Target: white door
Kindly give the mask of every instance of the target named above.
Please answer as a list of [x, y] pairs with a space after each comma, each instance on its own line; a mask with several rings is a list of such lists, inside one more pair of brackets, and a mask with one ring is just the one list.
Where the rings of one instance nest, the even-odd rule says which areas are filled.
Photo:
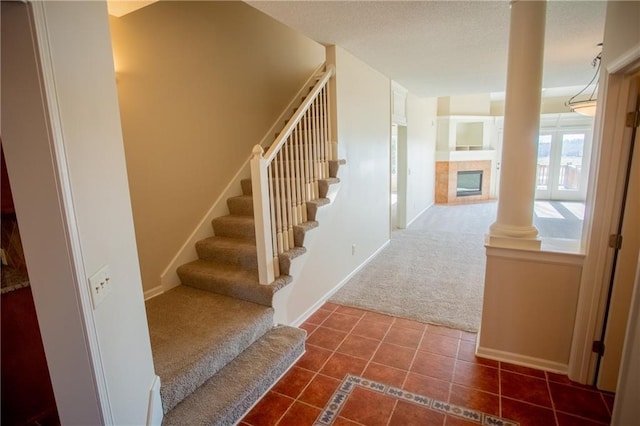
[[587, 130], [564, 130], [552, 132], [540, 132], [538, 146], [538, 162], [536, 188], [536, 198], [550, 200], [565, 200], [584, 201], [586, 194], [586, 189], [590, 152], [591, 132]]
[[610, 301], [605, 320], [604, 347], [604, 353], [600, 360], [597, 379], [597, 385], [599, 389], [615, 392], [617, 384], [619, 370], [632, 296], [637, 264], [640, 251], [640, 130], [635, 129], [635, 141], [631, 140], [631, 148], [632, 156], [630, 165], [620, 164], [620, 168], [629, 168], [627, 195], [624, 203], [619, 232], [622, 237], [622, 243], [615, 258], [610, 291]]

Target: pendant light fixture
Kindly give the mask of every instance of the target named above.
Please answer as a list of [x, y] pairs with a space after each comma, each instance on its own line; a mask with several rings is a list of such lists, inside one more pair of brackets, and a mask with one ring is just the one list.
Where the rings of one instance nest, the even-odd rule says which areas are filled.
[[[592, 61], [592, 67], [596, 68], [595, 74], [589, 83], [581, 90], [567, 101], [565, 104], [573, 112], [583, 115], [592, 117], [595, 116], [597, 100], [595, 96], [597, 92], [599, 72], [601, 63], [601, 51]], [[574, 100], [586, 91], [592, 86], [593, 86], [591, 93], [587, 99], [583, 100]], [[601, 47], [603, 43], [599, 43], [598, 46]]]

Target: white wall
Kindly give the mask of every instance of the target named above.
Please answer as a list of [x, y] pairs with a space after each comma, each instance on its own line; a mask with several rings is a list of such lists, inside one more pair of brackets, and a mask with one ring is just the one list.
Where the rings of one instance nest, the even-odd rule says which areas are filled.
[[[389, 240], [390, 160], [391, 108], [390, 80], [344, 50], [338, 47], [328, 47], [327, 52], [327, 61], [336, 65], [338, 157], [347, 161], [337, 174], [342, 183], [332, 188], [334, 197], [332, 204], [321, 208], [318, 216], [319, 228], [308, 233], [305, 244], [310, 253], [294, 260], [292, 274], [294, 282], [276, 294], [276, 321], [290, 323], [307, 313], [366, 260]], [[353, 243], [357, 249], [352, 256]]]
[[[34, 298], [58, 409], [63, 424], [144, 424], [154, 375], [133, 226], [120, 124], [106, 5], [102, 2], [44, 2], [34, 4], [36, 23], [35, 28], [45, 52], [42, 56], [51, 115], [50, 127], [39, 88], [33, 57], [28, 58], [29, 46], [5, 48], [5, 5], [3, 1], [2, 98], [2, 128], [3, 140]], [[111, 267], [113, 293], [92, 312], [87, 281], [104, 263]], [[9, 18], [16, 33], [26, 34], [26, 22]], [[11, 3], [6, 8], [27, 8], [24, 4]]]
[[407, 223], [411, 223], [418, 215], [433, 204], [435, 200], [435, 157], [437, 102], [437, 98], [419, 98], [409, 93], [407, 100], [407, 150], [409, 174], [407, 180]]

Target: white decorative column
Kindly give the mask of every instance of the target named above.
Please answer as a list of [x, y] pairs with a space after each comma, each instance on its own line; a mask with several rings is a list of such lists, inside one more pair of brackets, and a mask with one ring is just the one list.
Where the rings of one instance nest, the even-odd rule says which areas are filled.
[[540, 242], [537, 229], [533, 224], [533, 209], [537, 161], [537, 149], [540, 115], [546, 8], [546, 0], [526, 1], [513, 0], [511, 4], [511, 10], [506, 90], [504, 136], [502, 152], [501, 172], [497, 219], [490, 229], [488, 244], [492, 246], [528, 249], [540, 249]]

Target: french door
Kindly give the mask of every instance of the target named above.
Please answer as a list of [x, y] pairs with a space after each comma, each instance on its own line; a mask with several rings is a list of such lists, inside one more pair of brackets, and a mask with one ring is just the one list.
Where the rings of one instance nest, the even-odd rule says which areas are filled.
[[585, 200], [590, 153], [591, 135], [590, 130], [558, 130], [560, 131], [546, 132], [542, 131], [539, 135], [538, 146], [536, 189], [536, 199], [555, 200], [566, 200], [581, 201]]

